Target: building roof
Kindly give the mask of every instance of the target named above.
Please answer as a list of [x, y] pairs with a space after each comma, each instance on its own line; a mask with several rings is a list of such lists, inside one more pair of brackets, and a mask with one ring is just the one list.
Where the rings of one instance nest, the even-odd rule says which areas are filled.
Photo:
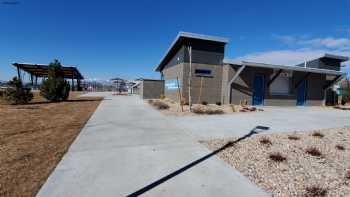
[[270, 64], [253, 62], [243, 61], [236, 61], [224, 59], [224, 64], [243, 65], [254, 67], [270, 68], [275, 69], [289, 70], [296, 71], [304, 72], [317, 73], [327, 74], [334, 75], [346, 75], [346, 73], [344, 72], [326, 69], [322, 69], [306, 67], [292, 66], [282, 65]]
[[318, 59], [321, 59], [326, 58], [331, 59], [335, 59], [340, 61], [341, 62], [348, 61], [349, 59], [349, 57], [337, 55], [331, 54], [327, 54], [327, 53], [325, 54]]
[[[45, 64], [41, 64], [23, 63], [13, 63], [13, 66], [17, 67], [33, 75], [40, 77], [47, 77], [48, 75], [48, 68], [49, 66]], [[62, 69], [64, 74], [64, 78], [69, 78], [80, 79], [78, 80], [84, 79], [84, 78], [76, 67], [66, 66], [62, 66]]]
[[179, 32], [175, 39], [172, 43], [167, 51], [163, 57], [160, 62], [157, 66], [155, 70], [158, 71], [162, 70], [162, 69], [165, 65], [171, 58], [171, 57], [176, 51], [178, 46], [182, 45], [181, 44], [184, 40], [193, 39], [201, 40], [206, 41], [216, 42], [225, 44], [229, 42], [229, 39], [222, 37], [213, 36], [200, 34], [193, 33], [187, 32]]

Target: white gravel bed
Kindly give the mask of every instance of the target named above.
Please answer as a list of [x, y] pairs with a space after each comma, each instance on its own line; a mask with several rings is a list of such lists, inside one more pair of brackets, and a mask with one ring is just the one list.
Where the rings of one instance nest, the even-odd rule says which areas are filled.
[[[313, 196], [308, 190], [312, 187], [317, 187], [324, 190], [325, 196], [350, 196], [350, 176], [350, 157], [350, 127], [344, 128], [326, 129], [307, 132], [300, 132], [277, 134], [264, 134], [256, 135], [239, 142], [219, 153], [218, 156], [246, 176], [253, 182], [267, 191], [272, 193], [276, 196]], [[214, 150], [235, 139], [220, 139], [203, 142], [208, 148]], [[322, 156], [313, 156], [307, 153], [305, 150], [313, 146], [321, 152]], [[279, 162], [274, 161], [269, 157], [273, 153], [280, 153], [286, 160]], [[324, 135], [323, 137], [313, 136], [316, 131]], [[297, 140], [289, 139], [288, 136], [296, 136], [301, 138]], [[265, 138], [265, 144], [260, 141]], [[338, 150], [337, 145], [341, 146]], [[345, 150], [339, 150], [343, 147]]]

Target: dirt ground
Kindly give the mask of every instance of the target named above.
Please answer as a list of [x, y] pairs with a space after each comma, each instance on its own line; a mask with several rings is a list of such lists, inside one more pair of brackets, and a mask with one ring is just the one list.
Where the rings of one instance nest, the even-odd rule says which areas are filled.
[[[306, 132], [301, 132], [277, 134], [272, 134], [256, 135], [239, 142], [219, 153], [218, 156], [250, 179], [254, 183], [277, 196], [350, 196], [350, 127], [329, 129]], [[202, 143], [214, 150], [235, 139], [219, 139]]]
[[0, 196], [22, 196], [35, 196], [38, 191], [58, 163], [82, 128], [99, 104], [102, 98], [88, 97], [78, 98], [79, 93], [72, 92], [68, 101], [57, 103], [50, 103], [35, 93], [35, 98], [30, 104], [24, 105], [10, 105], [0, 104]]

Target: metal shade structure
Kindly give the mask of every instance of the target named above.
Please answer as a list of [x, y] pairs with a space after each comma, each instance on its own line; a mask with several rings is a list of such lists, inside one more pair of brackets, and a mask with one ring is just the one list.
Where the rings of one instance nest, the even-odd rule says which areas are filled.
[[[37, 87], [37, 79], [40, 78], [46, 78], [48, 77], [49, 65], [43, 64], [22, 63], [13, 63], [13, 67], [14, 66], [17, 68], [18, 78], [22, 79], [21, 78], [21, 73], [20, 71], [22, 70], [30, 74], [31, 83], [33, 87]], [[66, 66], [62, 66], [63, 76], [66, 79], [71, 79], [72, 81], [72, 90], [74, 90], [74, 80], [77, 80], [78, 88], [79, 89], [81, 84], [81, 80], [85, 79], [76, 67]], [[34, 80], [35, 77], [35, 82]]]
[[[49, 66], [44, 64], [40, 64], [22, 63], [13, 63], [13, 66], [17, 67], [17, 68], [22, 70], [34, 76], [41, 77], [47, 77], [48, 75], [48, 70]], [[64, 78], [71, 79], [75, 79], [80, 80], [84, 79], [84, 78], [76, 67], [61, 66], [64, 74]]]

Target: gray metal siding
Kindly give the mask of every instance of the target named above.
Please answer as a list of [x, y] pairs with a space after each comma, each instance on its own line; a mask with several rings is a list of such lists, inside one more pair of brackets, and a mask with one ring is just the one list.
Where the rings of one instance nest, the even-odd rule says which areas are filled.
[[[191, 97], [192, 103], [200, 103], [204, 101], [210, 103], [221, 102], [222, 80], [222, 65], [217, 65], [201, 64], [193, 63], [192, 66]], [[188, 89], [189, 67], [189, 63], [184, 63], [184, 74], [183, 78], [185, 79], [183, 82], [183, 95], [185, 100], [188, 101]], [[208, 69], [212, 71], [211, 77], [201, 77], [194, 74], [195, 69]], [[202, 86], [201, 93], [200, 91], [201, 87]]]
[[162, 93], [163, 94], [164, 92], [164, 81], [160, 80], [144, 80], [140, 85], [140, 94], [143, 99], [159, 99]]

